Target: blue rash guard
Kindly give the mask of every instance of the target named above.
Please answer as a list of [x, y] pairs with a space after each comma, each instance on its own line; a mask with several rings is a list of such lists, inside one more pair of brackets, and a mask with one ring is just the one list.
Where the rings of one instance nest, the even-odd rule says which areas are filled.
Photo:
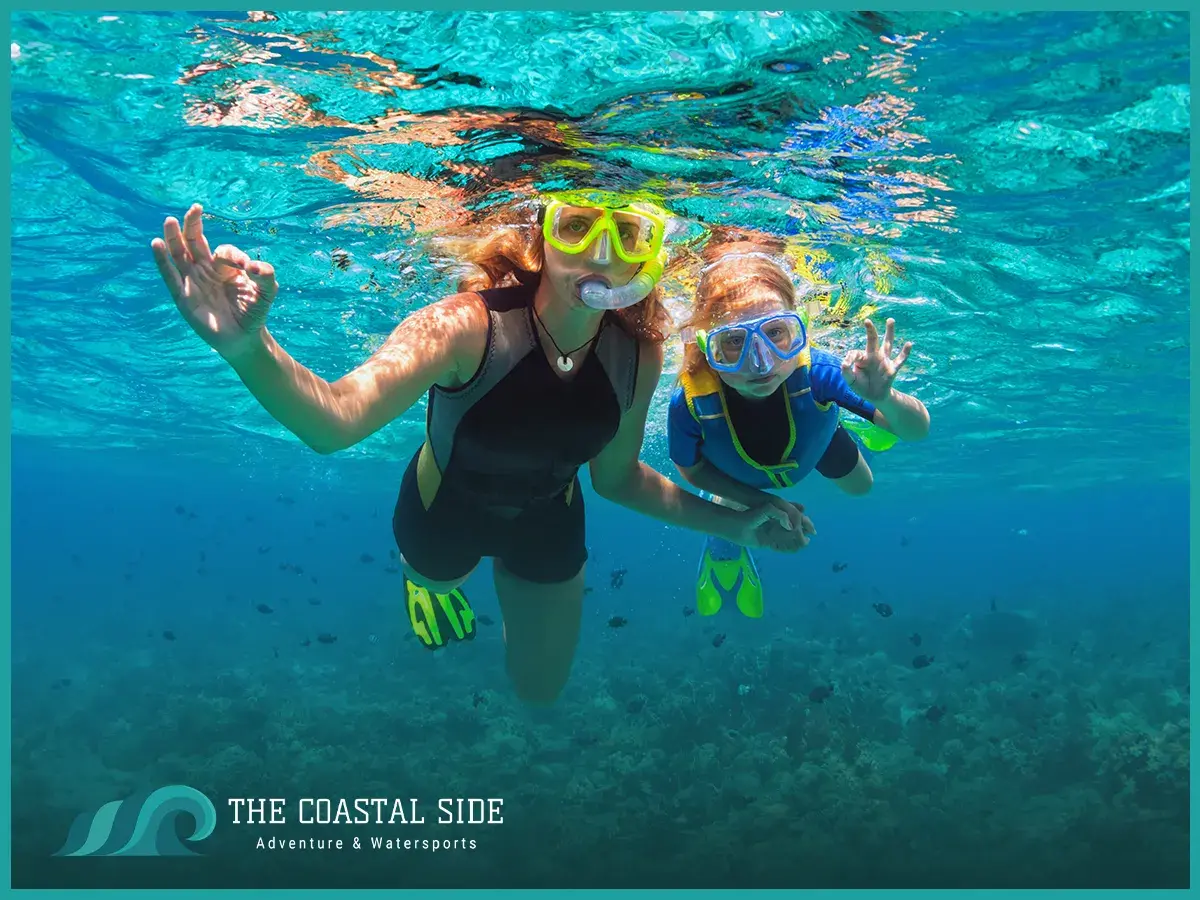
[[[703, 460], [745, 485], [760, 489], [791, 487], [819, 465], [838, 429], [840, 408], [873, 423], [876, 407], [853, 392], [841, 374], [841, 360], [831, 353], [814, 348], [804, 351], [797, 369], [773, 395], [755, 403], [753, 422], [763, 423], [762, 416], [770, 416], [769, 429], [779, 433], [781, 451], [773, 451], [764, 459], [758, 459], [746, 448], [764, 446], [750, 433], [740, 434], [732, 422], [737, 417], [745, 429], [744, 413], [731, 415], [731, 405], [724, 386], [717, 375], [706, 367], [694, 377], [684, 376], [672, 396], [669, 409], [668, 440], [670, 459], [681, 467], [691, 467]], [[739, 396], [732, 404], [736, 410], [746, 406]]]

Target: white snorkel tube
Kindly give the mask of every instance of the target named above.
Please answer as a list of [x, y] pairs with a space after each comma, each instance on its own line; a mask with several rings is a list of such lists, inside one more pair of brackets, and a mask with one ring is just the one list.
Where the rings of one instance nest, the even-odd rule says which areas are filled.
[[633, 306], [647, 297], [662, 276], [666, 263], [666, 254], [664, 250], [658, 257], [644, 264], [635, 276], [626, 284], [616, 287], [609, 287], [598, 279], [585, 281], [580, 287], [580, 296], [585, 305], [597, 310], [618, 310]]

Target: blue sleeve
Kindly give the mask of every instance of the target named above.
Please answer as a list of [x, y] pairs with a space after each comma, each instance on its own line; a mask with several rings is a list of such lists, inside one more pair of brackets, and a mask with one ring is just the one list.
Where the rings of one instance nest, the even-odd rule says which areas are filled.
[[703, 442], [700, 424], [691, 414], [683, 388], [679, 387], [673, 393], [669, 404], [668, 425], [668, 447], [670, 459], [677, 465], [685, 467], [693, 466], [699, 463], [701, 456], [700, 448]]
[[851, 389], [841, 372], [841, 359], [826, 351], [815, 349], [811, 350], [811, 363], [810, 375], [814, 399], [819, 403], [824, 404], [831, 402], [873, 424], [876, 409], [873, 404], [865, 400]]

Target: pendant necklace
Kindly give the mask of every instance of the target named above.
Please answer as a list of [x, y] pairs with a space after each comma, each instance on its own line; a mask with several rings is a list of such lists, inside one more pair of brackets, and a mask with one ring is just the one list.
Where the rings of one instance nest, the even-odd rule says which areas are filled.
[[556, 364], [559, 370], [564, 373], [569, 373], [574, 367], [574, 362], [570, 356], [590, 345], [597, 338], [599, 331], [578, 347], [566, 353], [561, 350], [549, 330], [542, 321], [535, 308], [531, 306], [534, 316], [558, 353]]

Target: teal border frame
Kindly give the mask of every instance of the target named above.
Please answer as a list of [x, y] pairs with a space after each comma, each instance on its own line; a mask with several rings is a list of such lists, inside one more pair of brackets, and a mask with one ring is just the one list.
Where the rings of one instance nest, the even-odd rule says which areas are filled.
[[[0, 589], [0, 604], [6, 613], [0, 623], [7, 689], [0, 698], [2, 706], [3, 754], [7, 776], [0, 781], [7, 816], [0, 819], [0, 838], [5, 876], [2, 884], [7, 893], [54, 897], [75, 897], [84, 892], [76, 890], [11, 891], [11, 607], [12, 602], [11, 579], [11, 442], [4, 443], [0, 450], [6, 475], [0, 493], [3, 510], [3, 541], [0, 547], [0, 564], [4, 577]], [[1188, 6], [1177, 2], [1116, 2], [1112, 0], [1059, 0], [1051, 6], [1032, 0], [999, 4], [968, 0], [962, 2], [893, 0], [879, 7], [883, 11], [921, 10], [972, 11], [1189, 11]], [[424, 2], [356, 3], [340, 8], [375, 9], [531, 10], [562, 9], [563, 3], [529, 2], [428, 0]], [[149, 3], [130, 0], [111, 5], [83, 0], [12, 5], [1, 26], [6, 37], [11, 33], [10, 17], [14, 10], [147, 11], [174, 7], [171, 3]], [[0, 333], [6, 360], [0, 409], [11, 437], [12, 392], [11, 341], [11, 291], [5, 291], [1, 300]], [[697, 6], [715, 10], [784, 9], [859, 10], [871, 4], [837, 1], [820, 4], [706, 2]], [[0, 268], [9, 284], [11, 277], [11, 173], [6, 173], [1, 186], [5, 213], [0, 219]], [[772, 890], [754, 892], [756, 896], [857, 898], [886, 892], [859, 890]], [[213, 890], [213, 896], [230, 897], [340, 895], [345, 890], [314, 891]], [[561, 893], [630, 897], [694, 894], [698, 891], [606, 890], [565, 890]], [[409, 890], [402, 893], [414, 896], [486, 896], [499, 893], [519, 895], [527, 890]], [[605, 9], [641, 11], [682, 8], [690, 4], [637, 2], [609, 0]], [[1200, 556], [1200, 540], [1191, 532], [1191, 608], [1197, 608], [1196, 561]], [[1193, 872], [1196, 862], [1197, 787], [1191, 782], [1191, 856]], [[0, 107], [11, 120], [9, 68], [0, 73]], [[1132, 890], [1100, 891], [1084, 890], [1070, 894], [1139, 897], [1148, 892]], [[333, 9], [329, 3], [292, 0], [285, 9]], [[244, 10], [248, 7], [221, 0], [203, 5], [208, 10]], [[943, 896], [965, 897], [1009, 891], [957, 890], [940, 892]], [[203, 894], [207, 891], [155, 890], [155, 896]], [[1194, 617], [1190, 625], [1193, 671], [1198, 631]], [[86, 893], [124, 898], [128, 890], [95, 890]], [[1012, 892], [1033, 897], [1060, 893], [1049, 889]], [[389, 896], [401, 891], [370, 890], [353, 892], [357, 895]], [[1192, 346], [1200, 337], [1200, 322], [1193, 316], [1191, 324]], [[1195, 472], [1196, 430], [1193, 417], [1190, 435]], [[1193, 25], [1190, 36], [1193, 60], [1196, 56], [1198, 38]], [[1155, 891], [1155, 896], [1188, 894], [1192, 891]], [[885, 893], [927, 895], [928, 891], [906, 890]], [[1194, 519], [1199, 504], [1194, 493], [1191, 498], [1191, 512]], [[737, 891], [702, 891], [701, 893], [735, 895]], [[1193, 143], [1191, 155], [1194, 170], [1198, 155]], [[1191, 269], [1194, 283], [1198, 263], [1192, 258]], [[1191, 749], [1193, 769], [1197, 753], [1194, 743]], [[1198, 402], [1194, 393], [1190, 401], [1194, 412]], [[1193, 230], [1197, 218], [1193, 207], [1192, 218]], [[9, 169], [9, 157], [4, 157], [4, 167]], [[1191, 80], [1194, 89], [1196, 78], [1194, 68]]]

